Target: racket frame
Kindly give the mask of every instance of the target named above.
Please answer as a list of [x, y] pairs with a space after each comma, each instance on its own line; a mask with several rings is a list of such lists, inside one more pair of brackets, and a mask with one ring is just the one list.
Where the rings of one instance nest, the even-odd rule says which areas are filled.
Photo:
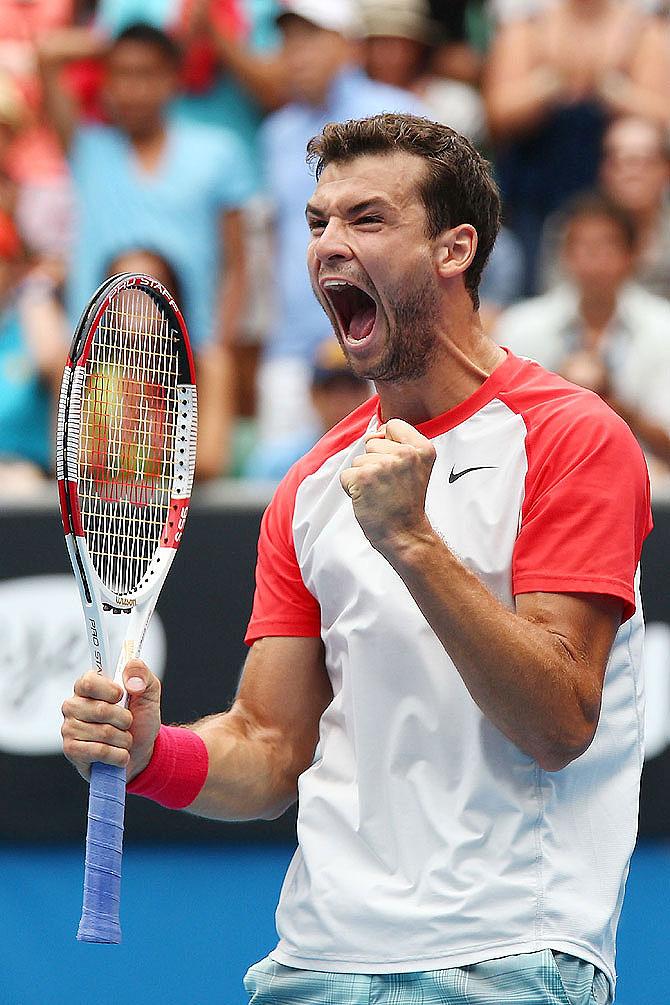
[[[124, 691], [120, 703], [128, 704], [121, 673], [129, 659], [139, 655], [152, 612], [181, 540], [188, 511], [195, 464], [197, 413], [194, 364], [185, 322], [176, 302], [165, 287], [149, 275], [128, 273], [114, 276], [101, 285], [82, 314], [75, 331], [62, 381], [58, 412], [57, 451], [58, 492], [66, 544], [81, 599], [92, 663], [99, 674], [114, 678]], [[158, 546], [139, 583], [122, 595], [113, 591], [102, 581], [93, 564], [86, 541], [77, 488], [79, 473], [79, 452], [86, 364], [99, 322], [112, 301], [125, 290], [140, 290], [152, 297], [167, 315], [170, 328], [176, 330], [179, 350], [176, 389], [179, 427], [173, 434], [183, 446], [174, 448], [169, 508]], [[77, 937], [81, 941], [111, 943], [121, 942], [119, 915], [121, 850], [125, 796], [125, 770], [101, 763], [91, 764], [84, 907]], [[114, 848], [103, 846], [102, 861], [90, 868], [93, 854], [100, 856], [92, 830], [100, 826], [99, 813], [106, 815], [105, 801], [114, 805]], [[113, 669], [105, 620], [106, 613], [128, 615], [124, 641]], [[102, 800], [102, 811], [93, 807]]]

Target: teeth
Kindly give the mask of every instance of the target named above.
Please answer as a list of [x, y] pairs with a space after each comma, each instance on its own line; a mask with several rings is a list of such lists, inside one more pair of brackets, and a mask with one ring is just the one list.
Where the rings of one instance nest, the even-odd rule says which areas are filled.
[[323, 288], [329, 288], [344, 287], [352, 285], [345, 281], [330, 280], [323, 283]]

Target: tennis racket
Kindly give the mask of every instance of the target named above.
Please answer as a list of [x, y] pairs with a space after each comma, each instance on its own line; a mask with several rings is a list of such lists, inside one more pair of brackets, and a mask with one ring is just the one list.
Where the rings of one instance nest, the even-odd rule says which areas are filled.
[[[67, 547], [81, 596], [92, 663], [96, 670], [122, 683], [122, 671], [128, 660], [140, 654], [144, 636], [161, 588], [181, 539], [188, 510], [195, 463], [197, 412], [194, 366], [185, 322], [172, 296], [160, 283], [147, 275], [123, 274], [110, 278], [96, 291], [78, 323], [63, 377], [58, 412], [57, 470], [59, 498]], [[96, 762], [91, 766], [82, 917], [76, 938], [83, 942], [120, 943], [121, 937], [119, 914], [126, 769]], [[126, 618], [125, 635], [118, 659], [110, 653], [106, 617]]]

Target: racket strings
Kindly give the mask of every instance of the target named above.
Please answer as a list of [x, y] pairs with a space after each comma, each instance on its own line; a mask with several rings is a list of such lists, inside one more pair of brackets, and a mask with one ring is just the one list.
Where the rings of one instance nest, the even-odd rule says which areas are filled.
[[177, 397], [178, 359], [174, 336], [167, 319], [151, 296], [140, 290], [124, 290], [111, 301], [98, 325], [87, 362], [83, 396], [79, 467], [79, 493], [82, 523], [92, 563], [103, 583], [115, 594], [130, 594], [145, 575], [157, 548], [170, 506], [178, 408]]

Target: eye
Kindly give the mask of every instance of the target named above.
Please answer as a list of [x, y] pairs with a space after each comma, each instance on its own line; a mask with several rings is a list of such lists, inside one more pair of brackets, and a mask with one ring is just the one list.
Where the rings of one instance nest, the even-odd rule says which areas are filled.
[[326, 226], [326, 221], [315, 218], [309, 218], [307, 222], [310, 231], [313, 235], [317, 236], [324, 231]]
[[369, 215], [358, 218], [356, 221], [356, 225], [370, 225], [379, 224], [383, 223], [383, 217], [376, 215]]

